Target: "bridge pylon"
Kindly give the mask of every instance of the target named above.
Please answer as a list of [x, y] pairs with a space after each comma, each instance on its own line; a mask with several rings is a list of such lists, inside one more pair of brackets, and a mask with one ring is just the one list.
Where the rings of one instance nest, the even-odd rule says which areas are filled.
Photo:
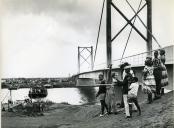
[[[146, 0], [147, 6], [147, 29], [150, 31], [147, 31], [147, 51], [152, 51], [152, 33], [151, 35], [152, 31], [152, 0]], [[152, 52], [148, 52], [150, 56], [152, 56]]]
[[[93, 47], [92, 46], [90, 47], [79, 47], [78, 45], [78, 72], [79, 74], [81, 70], [79, 69], [81, 69], [81, 65], [86, 62], [87, 63], [90, 65], [92, 71], [94, 66], [93, 57]], [[81, 53], [85, 52], [86, 51], [90, 54], [86, 57]], [[89, 61], [90, 58], [90, 63]]]
[[[131, 4], [126, 0], [127, 3], [134, 12], [135, 13], [133, 17], [130, 19], [128, 19], [124, 13], [116, 6], [112, 0], [106, 0], [106, 46], [107, 66], [111, 64], [112, 62], [112, 43], [121, 33], [129, 24], [131, 26], [131, 30], [128, 38], [127, 41], [123, 54], [123, 56], [126, 49], [128, 41], [129, 41], [130, 35], [132, 31], [132, 29], [139, 34], [146, 43], [146, 48], [149, 55], [152, 55], [150, 51], [152, 51], [152, 38], [156, 41], [155, 37], [152, 34], [152, 0], [145, 0], [145, 3], [142, 7], [141, 5], [143, 1], [141, 0], [137, 11], [135, 11]], [[111, 7], [113, 7], [115, 11], [117, 11], [125, 20], [127, 22], [126, 25], [125, 24], [116, 35], [112, 37], [111, 27], [112, 29], [111, 23], [112, 19], [111, 14]], [[137, 16], [139, 20], [140, 20], [146, 29], [147, 31], [147, 35], [145, 36], [134, 24]], [[140, 13], [145, 6], [147, 6], [147, 25], [145, 25], [143, 21], [141, 19], [138, 14]], [[133, 20], [133, 24], [132, 22]]]

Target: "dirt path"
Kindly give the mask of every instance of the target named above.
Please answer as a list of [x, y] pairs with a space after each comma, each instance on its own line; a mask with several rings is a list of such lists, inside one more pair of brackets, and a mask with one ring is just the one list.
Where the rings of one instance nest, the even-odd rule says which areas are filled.
[[35, 117], [20, 116], [13, 113], [3, 112], [2, 115], [2, 128], [131, 128], [129, 127], [136, 128], [147, 128], [151, 127], [160, 128], [174, 128], [174, 107], [173, 92], [171, 92], [167, 94], [160, 99], [155, 101], [151, 104], [141, 104], [142, 114], [141, 116], [138, 116], [136, 112], [133, 113], [133, 117], [130, 119], [125, 119], [125, 116], [122, 111], [117, 115], [109, 115], [102, 117], [98, 117], [100, 109], [100, 106], [96, 105], [85, 105], [77, 106], [71, 105], [55, 104], [49, 108], [51, 109], [43, 114], [45, 116]]

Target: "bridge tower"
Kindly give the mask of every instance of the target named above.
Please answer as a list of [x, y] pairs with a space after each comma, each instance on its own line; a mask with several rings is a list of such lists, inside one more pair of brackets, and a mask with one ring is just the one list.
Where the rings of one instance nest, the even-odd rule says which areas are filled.
[[[152, 33], [151, 35], [152, 31], [152, 0], [146, 0], [147, 6], [147, 29], [150, 31], [147, 31], [147, 51], [152, 51]], [[148, 52], [150, 56], [152, 56], [152, 52]]]
[[[85, 62], [89, 64], [91, 68], [92, 71], [94, 66], [93, 57], [93, 47], [92, 46], [90, 47], [78, 47], [78, 73], [80, 73], [81, 65]], [[81, 54], [85, 51], [88, 51], [89, 55], [86, 57], [82, 55], [84, 54]], [[83, 59], [83, 62], [80, 61]], [[90, 61], [89, 63], [89, 59], [90, 57]]]
[[112, 48], [111, 33], [111, 4], [112, 0], [107, 0], [106, 3], [106, 52], [107, 56], [106, 54], [107, 58], [107, 66], [111, 64], [112, 62]]
[[[106, 48], [107, 66], [111, 64], [112, 62], [112, 41], [116, 39], [118, 35], [120, 35], [122, 31], [126, 28], [127, 25], [129, 25], [143, 38], [146, 42], [146, 46], [147, 52], [148, 52], [150, 56], [152, 53], [148, 51], [152, 51], [152, 19], [152, 0], [144, 0], [147, 2], [141, 8], [140, 7], [136, 13], [135, 11], [135, 15], [130, 19], [127, 18], [124, 14], [112, 1], [113, 0], [106, 0]], [[111, 7], [113, 7], [127, 22], [127, 23], [112, 39], [111, 26]], [[137, 17], [141, 20], [138, 14], [146, 5], [147, 7], [147, 24], [146, 28], [147, 32], [147, 36], [145, 37], [134, 25], [131, 21]], [[132, 6], [130, 5], [129, 5], [130, 7]]]

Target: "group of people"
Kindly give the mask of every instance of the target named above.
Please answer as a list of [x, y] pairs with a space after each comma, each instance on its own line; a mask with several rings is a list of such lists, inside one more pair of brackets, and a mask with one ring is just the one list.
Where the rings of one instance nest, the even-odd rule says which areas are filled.
[[[101, 106], [101, 112], [100, 117], [104, 116], [105, 114], [109, 114], [113, 113], [116, 114], [118, 113], [116, 109], [118, 107], [124, 107], [126, 116], [126, 118], [131, 118], [133, 109], [138, 110], [138, 115], [141, 115], [141, 109], [137, 98], [140, 82], [136, 76], [129, 63], [126, 62], [120, 66], [121, 72], [121, 80], [118, 79], [118, 72], [113, 72], [111, 76], [112, 79], [110, 84], [104, 80], [104, 76], [103, 74], [99, 74], [99, 85], [100, 83], [99, 89], [96, 95], [96, 97], [100, 100]], [[164, 92], [164, 88], [163, 87], [168, 85], [168, 81], [167, 70], [165, 66], [165, 52], [164, 50], [154, 51], [154, 58], [150, 57], [151, 56], [146, 57], [144, 71], [143, 69], [142, 76], [142, 91], [148, 95], [148, 102], [146, 103], [152, 103], [152, 101], [160, 98]], [[115, 93], [117, 92], [118, 94], [118, 87], [121, 88], [122, 98], [121, 103], [116, 103], [115, 97], [119, 95]], [[106, 108], [106, 112], [104, 114], [104, 112]]]
[[[143, 91], [148, 94], [148, 103], [152, 103], [153, 99], [155, 100], [161, 98], [161, 97], [164, 93], [164, 87], [168, 85], [168, 77], [167, 70], [165, 64], [165, 51], [163, 50], [159, 50], [161, 51], [156, 51], [154, 52], [154, 56], [153, 60], [152, 57], [146, 57], [144, 70], [143, 71], [143, 84], [145, 85], [141, 87], [143, 87]], [[160, 57], [159, 55], [160, 53]]]

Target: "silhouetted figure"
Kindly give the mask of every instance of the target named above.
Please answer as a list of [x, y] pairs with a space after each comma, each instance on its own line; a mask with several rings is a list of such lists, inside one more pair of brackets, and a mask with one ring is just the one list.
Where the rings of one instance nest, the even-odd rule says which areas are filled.
[[153, 65], [154, 69], [154, 73], [153, 73], [155, 78], [156, 86], [156, 90], [155, 99], [157, 99], [161, 97], [160, 93], [161, 89], [161, 80], [162, 76], [161, 67], [161, 61], [158, 57], [158, 51], [155, 51], [154, 54]]
[[[99, 90], [96, 96], [96, 98], [97, 96], [100, 101], [101, 105], [101, 112], [100, 117], [104, 116], [104, 111], [106, 107], [107, 112], [108, 114], [108, 108], [105, 102], [106, 92], [106, 86], [104, 85], [100, 85], [99, 88]], [[103, 74], [99, 74], [99, 82], [100, 80], [99, 84], [105, 84], [105, 82]]]

